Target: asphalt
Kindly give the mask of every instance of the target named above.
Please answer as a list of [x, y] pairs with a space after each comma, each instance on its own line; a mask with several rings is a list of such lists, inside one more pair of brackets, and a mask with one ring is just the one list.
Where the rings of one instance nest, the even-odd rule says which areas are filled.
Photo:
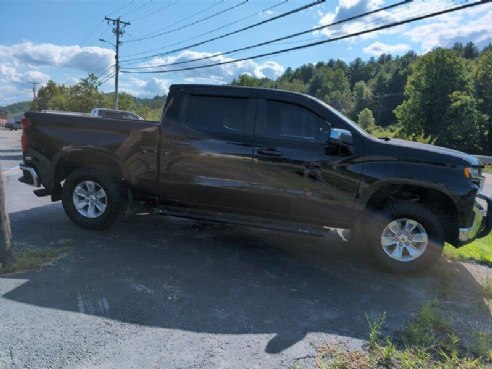
[[[80, 229], [69, 222], [60, 204], [32, 195], [32, 188], [18, 183], [20, 153], [18, 132], [0, 131], [0, 158], [6, 186], [7, 201], [15, 249], [62, 247], [70, 246], [74, 250], [56, 263], [34, 271], [0, 277], [0, 368], [119, 368], [292, 368], [297, 361], [305, 368], [313, 368], [317, 346], [336, 341], [354, 349], [363, 345], [368, 333], [366, 316], [374, 316], [386, 312], [385, 334], [396, 332], [426, 302], [435, 298], [438, 279], [434, 271], [415, 277], [398, 276], [379, 271], [338, 234], [319, 238], [151, 215], [128, 216], [120, 220], [108, 231], [96, 232]], [[480, 290], [479, 278], [491, 274], [491, 268], [444, 260], [442, 264], [452, 272], [459, 292], [454, 311], [464, 323], [465, 332], [475, 326], [492, 327], [491, 309], [474, 295]], [[486, 187], [492, 193], [491, 182]]]

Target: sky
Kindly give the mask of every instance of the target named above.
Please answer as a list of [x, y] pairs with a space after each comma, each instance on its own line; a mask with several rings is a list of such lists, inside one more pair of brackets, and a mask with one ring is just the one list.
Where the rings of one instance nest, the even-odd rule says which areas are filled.
[[[165, 94], [172, 83], [202, 83], [225, 84], [244, 73], [259, 77], [277, 78], [289, 67], [295, 68], [307, 63], [314, 63], [335, 58], [349, 62], [358, 57], [365, 60], [386, 53], [401, 55], [412, 49], [420, 55], [434, 48], [451, 46], [456, 42], [474, 41], [481, 48], [492, 42], [492, 2], [432, 18], [359, 36], [285, 53], [250, 59], [253, 56], [319, 41], [323, 41], [402, 20], [480, 0], [417, 0], [352, 21], [330, 27], [332, 23], [403, 1], [397, 0], [104, 0], [0, 0], [0, 106], [33, 99], [32, 82], [37, 82], [36, 89], [52, 80], [59, 84], [72, 85], [94, 72], [103, 83], [100, 90], [107, 92], [114, 91], [115, 36], [112, 32], [113, 26], [105, 21], [104, 17], [119, 18], [128, 23], [121, 38], [120, 55], [122, 72], [139, 72], [135, 73], [120, 73], [119, 90], [142, 98]], [[222, 55], [227, 52], [304, 31], [305, 34], [259, 47]], [[169, 71], [175, 69], [226, 62], [215, 67], [183, 71]], [[220, 39], [205, 42], [260, 22], [265, 23]], [[141, 73], [141, 71], [168, 71], [164, 73]], [[270, 19], [292, 11], [292, 13], [275, 20]], [[307, 9], [294, 12], [303, 6]]]

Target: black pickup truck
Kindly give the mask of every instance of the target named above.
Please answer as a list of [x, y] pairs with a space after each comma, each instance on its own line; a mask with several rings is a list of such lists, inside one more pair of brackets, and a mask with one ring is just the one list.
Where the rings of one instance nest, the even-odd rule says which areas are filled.
[[120, 120], [29, 112], [22, 122], [23, 174], [19, 181], [38, 187], [34, 192], [39, 196], [50, 195], [53, 201], [61, 200], [66, 214], [77, 225], [92, 229], [108, 228], [119, 215], [134, 204], [145, 205], [163, 214], [227, 222], [301, 233], [322, 234], [329, 228], [350, 228], [359, 244], [366, 247], [384, 267], [395, 271], [414, 272], [426, 268], [440, 256], [445, 241], [459, 247], [489, 233], [492, 226], [492, 199], [480, 194], [484, 182], [481, 163], [475, 157], [450, 149], [400, 140], [374, 138], [344, 116], [321, 101], [307, 95], [277, 90], [223, 86], [193, 85], [173, 85], [171, 89], [160, 122]]

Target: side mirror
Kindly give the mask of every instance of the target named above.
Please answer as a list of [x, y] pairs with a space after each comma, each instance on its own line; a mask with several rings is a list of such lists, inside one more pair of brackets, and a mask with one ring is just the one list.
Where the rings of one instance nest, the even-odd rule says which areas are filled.
[[332, 128], [330, 131], [329, 138], [328, 142], [335, 145], [342, 146], [352, 145], [353, 139], [352, 134], [350, 131], [343, 129]]

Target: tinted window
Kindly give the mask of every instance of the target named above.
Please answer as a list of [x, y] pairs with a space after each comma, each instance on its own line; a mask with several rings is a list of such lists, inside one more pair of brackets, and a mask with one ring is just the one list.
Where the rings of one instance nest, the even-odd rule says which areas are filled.
[[266, 105], [266, 121], [264, 127], [258, 127], [257, 134], [265, 137], [297, 141], [325, 142], [330, 128], [328, 123], [322, 118], [310, 110], [302, 106], [273, 100], [267, 100]]
[[189, 98], [188, 112], [186, 122], [187, 126], [200, 130], [218, 133], [230, 133], [241, 134], [245, 125], [247, 112], [248, 102], [247, 98], [224, 97], [195, 95], [191, 95]]

